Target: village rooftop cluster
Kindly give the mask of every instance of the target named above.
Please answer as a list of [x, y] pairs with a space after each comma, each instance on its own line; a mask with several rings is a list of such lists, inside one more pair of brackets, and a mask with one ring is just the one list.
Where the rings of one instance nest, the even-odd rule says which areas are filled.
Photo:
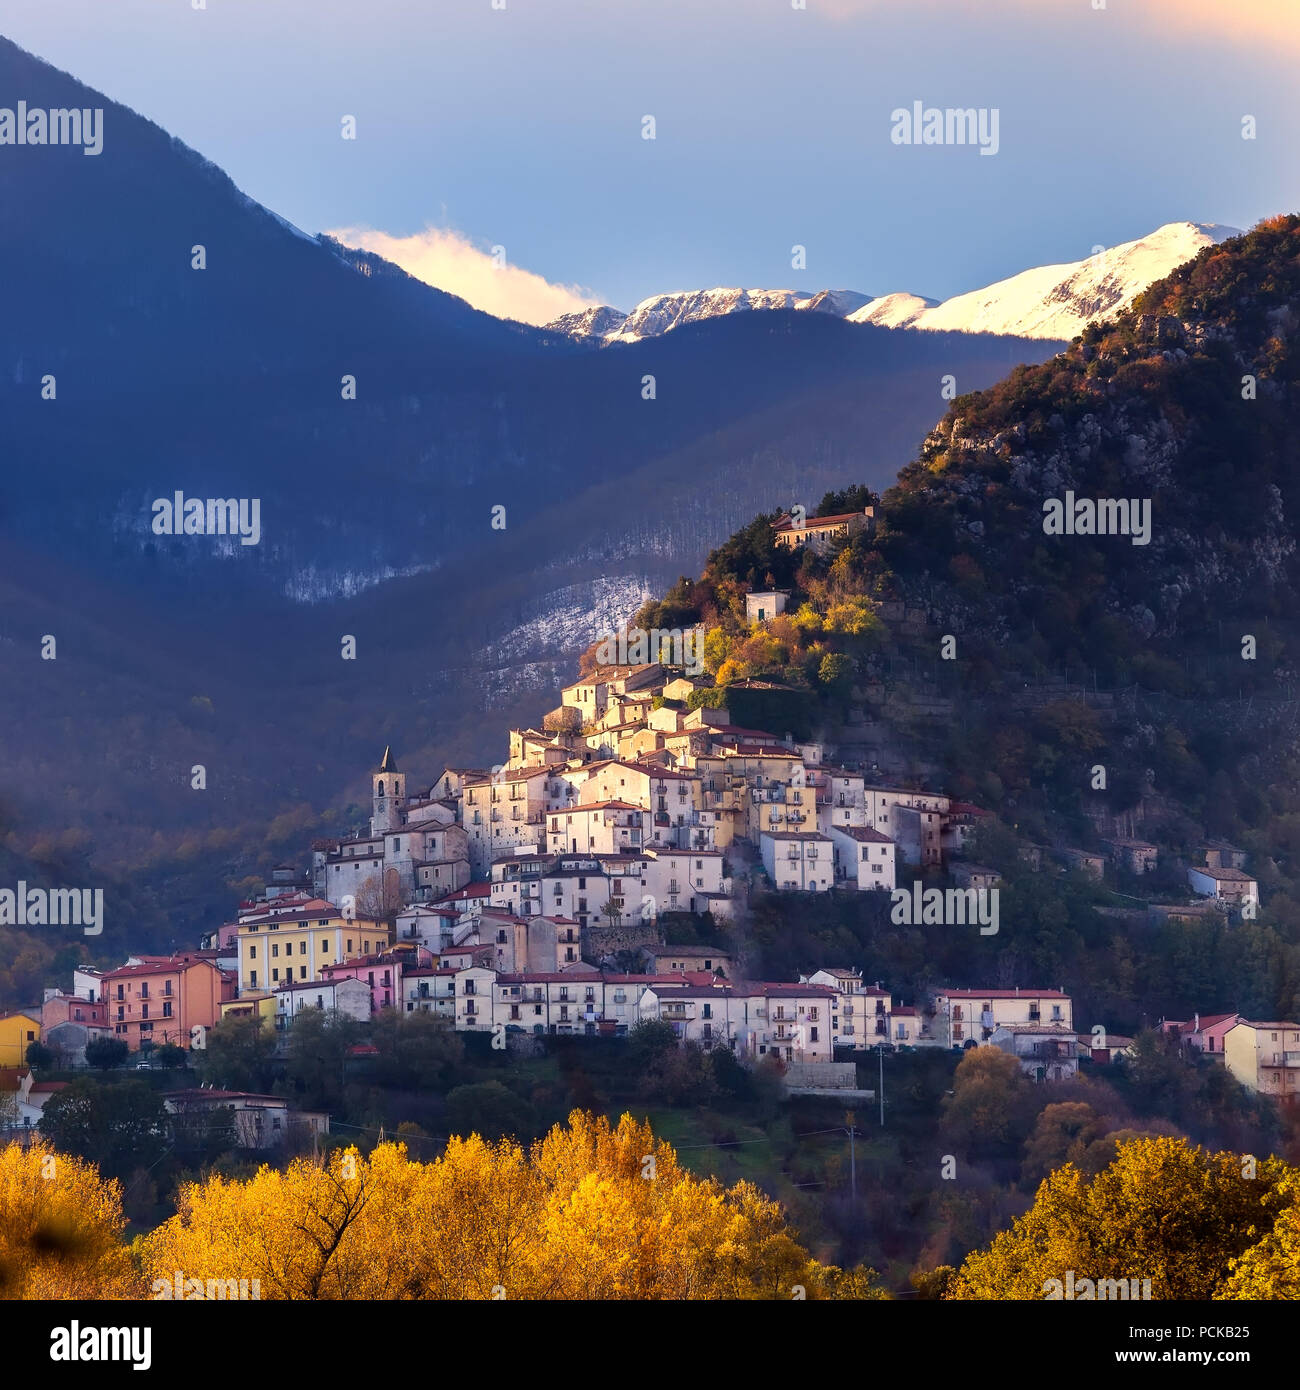
[[[999, 1046], [1040, 1081], [1074, 1075], [1080, 1055], [1107, 1062], [1131, 1040], [1075, 1030], [1071, 1000], [1059, 987], [939, 989], [915, 1006], [899, 1004], [856, 971], [831, 964], [791, 982], [754, 981], [724, 948], [666, 944], [662, 919], [680, 913], [725, 923], [742, 907], [753, 885], [778, 891], [913, 894], [920, 880], [898, 885], [899, 871], [948, 873], [961, 891], [996, 892], [999, 875], [961, 857], [984, 811], [943, 794], [874, 783], [863, 771], [833, 765], [829, 747], [734, 724], [728, 712], [690, 699], [708, 683], [655, 664], [597, 669], [566, 687], [540, 728], [511, 729], [507, 761], [493, 768], [446, 768], [429, 788], [413, 796], [390, 748], [372, 774], [372, 810], [365, 833], [313, 843], [309, 872], [279, 865], [265, 889], [193, 951], [164, 956], [133, 955], [113, 971], [76, 970], [70, 992], [49, 989], [41, 1006], [0, 1016], [0, 1058], [27, 1124], [37, 1123], [43, 1098], [60, 1085], [22, 1077], [26, 1044], [41, 1040], [68, 1065], [84, 1064], [86, 1044], [114, 1036], [145, 1057], [157, 1044], [202, 1047], [207, 1029], [232, 1016], [255, 1017], [282, 1034], [304, 1009], [326, 1009], [363, 1021], [383, 1009], [433, 1012], [461, 1032], [490, 1031], [503, 1047], [525, 1035], [623, 1036], [641, 1020], [665, 1020], [683, 1043], [730, 1048], [745, 1062], [777, 1057], [793, 1090], [851, 1087], [853, 1063], [835, 1063], [835, 1049]], [[1169, 1025], [1256, 1091], [1293, 1098], [1300, 1069], [1300, 1024], [1244, 1020], [1234, 1014]], [[1252, 913], [1258, 890], [1239, 850], [1216, 843], [1187, 877], [1208, 910]], [[1108, 859], [1138, 874], [1156, 867], [1156, 846], [1123, 838], [1106, 843], [1106, 855], [1065, 849], [1070, 865], [1100, 875]], [[785, 593], [749, 594], [749, 620], [759, 624], [783, 610]], [[206, 1092], [262, 1116], [283, 1101]]]

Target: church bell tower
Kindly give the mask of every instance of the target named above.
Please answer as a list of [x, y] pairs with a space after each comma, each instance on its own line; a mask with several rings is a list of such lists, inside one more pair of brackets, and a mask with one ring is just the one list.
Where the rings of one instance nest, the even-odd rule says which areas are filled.
[[372, 805], [371, 834], [375, 836], [402, 828], [406, 802], [405, 775], [398, 771], [390, 747], [386, 747], [379, 769], [372, 775]]

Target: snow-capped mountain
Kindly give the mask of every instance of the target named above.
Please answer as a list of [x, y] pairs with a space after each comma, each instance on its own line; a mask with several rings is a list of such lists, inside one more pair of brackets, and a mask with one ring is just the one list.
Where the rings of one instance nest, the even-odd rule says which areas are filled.
[[875, 297], [844, 289], [815, 291], [717, 288], [657, 295], [640, 302], [629, 315], [604, 305], [560, 317], [545, 327], [593, 344], [631, 343], [662, 335], [684, 324], [745, 311], [766, 309], [809, 310], [885, 327], [1009, 335], [1046, 340], [1070, 340], [1090, 321], [1122, 311], [1137, 294], [1206, 247], [1241, 233], [1238, 229], [1218, 224], [1176, 222], [1162, 226], [1145, 237], [1110, 248], [1082, 261], [1035, 268], [942, 302], [903, 291]]
[[638, 304], [613, 336], [612, 341], [632, 342], [662, 334], [688, 323], [749, 310], [778, 309], [823, 311], [842, 317], [869, 301], [869, 297], [849, 290], [824, 290], [813, 294], [787, 289], [715, 288], [654, 296]]
[[627, 313], [606, 305], [600, 305], [560, 316], [546, 325], [547, 330], [562, 333], [575, 339], [608, 339], [619, 332], [628, 317]]
[[1164, 225], [1141, 239], [1115, 246], [1081, 261], [1035, 268], [975, 291], [962, 294], [938, 304], [905, 295], [892, 295], [872, 302], [848, 316], [850, 321], [932, 330], [1006, 334], [1039, 339], [1070, 340], [1091, 321], [1123, 311], [1140, 292], [1206, 247], [1240, 234], [1239, 229], [1217, 224], [1177, 222]]
[[770, 290], [721, 287], [710, 289], [656, 295], [638, 303], [629, 315], [604, 304], [562, 316], [544, 326], [549, 331], [561, 332], [577, 339], [632, 343], [663, 334], [688, 323], [749, 310], [782, 309], [829, 313], [844, 318], [871, 302], [871, 296], [845, 289], [810, 292], [785, 289]]

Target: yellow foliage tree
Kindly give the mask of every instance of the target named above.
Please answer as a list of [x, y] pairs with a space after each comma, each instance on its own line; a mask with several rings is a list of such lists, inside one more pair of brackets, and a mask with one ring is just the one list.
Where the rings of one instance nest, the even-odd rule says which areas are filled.
[[854, 596], [832, 603], [826, 614], [825, 625], [827, 632], [858, 637], [863, 637], [882, 630], [883, 624], [870, 600], [860, 596]]
[[1279, 1181], [1276, 1191], [1289, 1203], [1278, 1213], [1271, 1232], [1231, 1264], [1231, 1272], [1213, 1296], [1219, 1300], [1300, 1300], [1300, 1174], [1293, 1170]]
[[56, 1153], [38, 1142], [25, 1150], [15, 1143], [0, 1149], [0, 1300], [127, 1299], [141, 1296], [142, 1289], [122, 1237], [125, 1226], [119, 1183], [101, 1178], [96, 1167], [81, 1160]]
[[1043, 1299], [1049, 1280], [1084, 1279], [1150, 1280], [1152, 1299], [1204, 1299], [1212, 1296], [1232, 1265], [1273, 1226], [1276, 1215], [1289, 1201], [1281, 1180], [1290, 1170], [1277, 1158], [1250, 1166], [1231, 1153], [1210, 1154], [1180, 1138], [1160, 1136], [1121, 1143], [1115, 1161], [1090, 1181], [1070, 1163], [1052, 1173], [1039, 1187], [1034, 1206], [985, 1250], [969, 1255], [945, 1296], [958, 1299]]
[[880, 1296], [869, 1271], [842, 1272], [813, 1262], [787, 1226], [782, 1208], [747, 1183], [729, 1189], [683, 1172], [672, 1149], [627, 1115], [617, 1124], [576, 1111], [527, 1153], [510, 1141], [490, 1145], [478, 1136], [451, 1141], [443, 1158], [431, 1163], [409, 1162], [403, 1145], [380, 1144], [367, 1159], [353, 1150], [333, 1154], [324, 1166], [299, 1159], [282, 1174], [265, 1167], [247, 1183], [215, 1178], [183, 1189], [178, 1215], [141, 1243], [146, 1278], [259, 1279], [263, 1299], [669, 1299], [856, 1298]]
[[734, 681], [745, 678], [750, 674], [748, 666], [742, 662], [728, 658], [718, 669], [715, 676], [715, 687], [723, 687]]

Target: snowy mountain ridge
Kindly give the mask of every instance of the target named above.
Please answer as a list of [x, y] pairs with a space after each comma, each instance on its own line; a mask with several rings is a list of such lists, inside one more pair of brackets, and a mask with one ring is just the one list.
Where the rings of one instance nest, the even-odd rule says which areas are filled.
[[1168, 223], [1142, 238], [1102, 250], [1080, 261], [1037, 267], [942, 302], [904, 291], [873, 297], [849, 289], [807, 291], [721, 287], [663, 294], [644, 299], [628, 314], [604, 304], [556, 319], [545, 328], [600, 346], [654, 338], [683, 325], [723, 315], [766, 309], [827, 312], [855, 323], [933, 331], [997, 334], [1068, 342], [1094, 320], [1122, 312], [1143, 289], [1193, 257], [1203, 248], [1240, 234], [1239, 229], [1220, 224], [1185, 222]]

